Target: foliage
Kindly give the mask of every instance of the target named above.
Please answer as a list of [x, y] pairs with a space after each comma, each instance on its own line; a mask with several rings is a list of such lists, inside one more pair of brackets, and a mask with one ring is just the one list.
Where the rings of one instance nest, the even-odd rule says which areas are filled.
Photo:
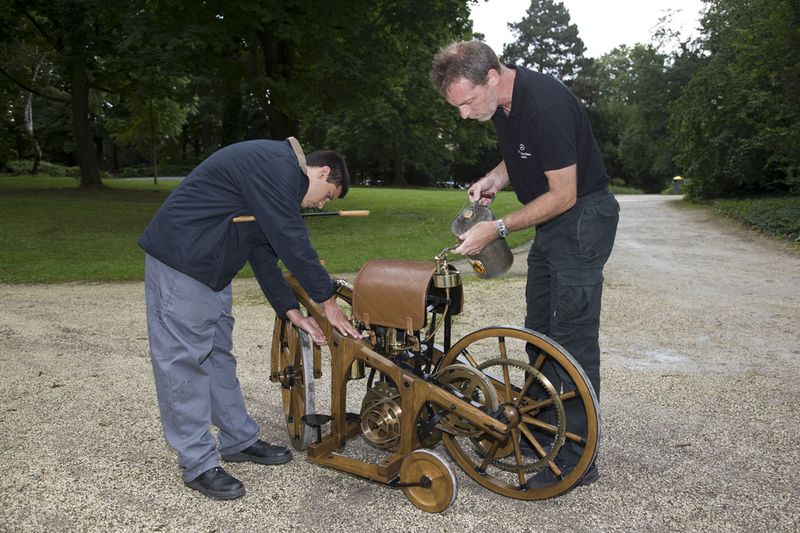
[[517, 63], [537, 71], [551, 75], [569, 84], [576, 78], [588, 60], [583, 57], [586, 49], [583, 41], [579, 38], [577, 25], [570, 23], [569, 13], [562, 2], [551, 0], [533, 0], [521, 21], [507, 24], [516, 40], [504, 47], [502, 58], [505, 62]]
[[[55, 177], [67, 177], [80, 178], [80, 170], [76, 167], [69, 167], [54, 163], [46, 162], [42, 162], [39, 169], [42, 174]], [[19, 175], [29, 173], [33, 162], [29, 160], [14, 160], [7, 162], [8, 171], [13, 174]]]
[[793, 196], [768, 197], [741, 199], [720, 199], [712, 201], [711, 205], [717, 211], [742, 222], [762, 232], [800, 242], [800, 196], [792, 195]]
[[[360, 174], [379, 178], [395, 185], [425, 185], [454, 176], [456, 164], [465, 161], [473, 162], [480, 151], [494, 144], [493, 135], [488, 129], [460, 123], [458, 116], [434, 90], [428, 78], [431, 58], [438, 48], [457, 38], [470, 38], [470, 24], [465, 1], [439, 0], [426, 3], [424, 18], [419, 16], [417, 3], [402, 1], [376, 3], [368, 1], [351, 2], [346, 18], [337, 25], [327, 20], [316, 29], [309, 42], [301, 41], [300, 50], [310, 49], [319, 60], [314, 69], [299, 71], [303, 86], [309, 89], [303, 104], [312, 114], [311, 120], [301, 124], [301, 137], [313, 147], [337, 147], [347, 154], [350, 165]], [[342, 48], [319, 47], [320, 36], [323, 42], [348, 43], [344, 58], [340, 58]]]
[[[426, 76], [436, 49], [454, 40], [473, 38], [469, 7], [479, 0], [245, 0], [234, 2], [198, 2], [191, 0], [0, 0], [0, 171], [9, 160], [37, 160], [40, 146], [44, 161], [80, 167], [82, 187], [99, 187], [103, 170], [117, 174], [121, 168], [137, 168], [157, 158], [170, 165], [191, 166], [223, 145], [247, 139], [298, 135], [306, 149], [335, 148], [345, 152], [354, 178], [376, 178], [397, 186], [474, 181], [500, 160], [492, 125], [463, 121], [433, 90]], [[619, 48], [596, 60], [584, 57], [585, 48], [565, 6], [556, 0], [533, 0], [523, 19], [510, 25], [517, 40], [505, 47], [504, 58], [561, 78], [584, 103], [610, 175], [649, 192], [658, 192], [676, 173], [690, 178], [686, 191], [693, 197], [800, 191], [800, 11], [795, 0], [708, 0], [701, 40], [682, 42], [665, 18], [650, 42]]]
[[749, 194], [766, 191], [786, 191], [797, 186], [800, 167], [800, 11], [794, 0], [708, 0], [708, 11], [702, 21], [704, 56], [700, 68], [687, 84], [675, 108], [672, 125], [677, 134], [677, 160], [692, 179], [688, 192], [690, 196], [703, 198]]
[[610, 172], [624, 178], [629, 185], [641, 188], [650, 193], [657, 193], [679, 172], [673, 162], [672, 138], [668, 125], [671, 107], [680, 93], [680, 85], [674, 77], [676, 71], [671, 66], [670, 57], [653, 46], [638, 44], [631, 48], [622, 46], [603, 56], [596, 63], [599, 100], [595, 115], [600, 116], [605, 135], [600, 145], [608, 160]]

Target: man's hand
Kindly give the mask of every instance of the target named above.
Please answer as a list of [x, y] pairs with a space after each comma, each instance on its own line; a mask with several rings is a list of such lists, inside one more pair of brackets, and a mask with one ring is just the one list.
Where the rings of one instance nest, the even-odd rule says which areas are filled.
[[361, 337], [360, 332], [352, 325], [347, 317], [343, 312], [336, 302], [336, 297], [334, 296], [322, 303], [323, 311], [326, 317], [339, 334], [345, 337], [350, 336], [357, 339]]
[[291, 309], [286, 312], [286, 316], [295, 326], [309, 334], [314, 343], [320, 346], [327, 345], [327, 340], [322, 330], [316, 321], [311, 317], [306, 317], [297, 309]]
[[498, 192], [502, 190], [509, 182], [508, 173], [504, 162], [502, 161], [485, 176], [476, 182], [469, 188], [468, 193], [470, 201], [477, 202], [481, 205], [486, 205], [490, 204]]
[[496, 220], [480, 222], [476, 224], [466, 232], [458, 237], [463, 242], [452, 252], [464, 255], [474, 255], [478, 253], [500, 236], [497, 231]]
[[468, 195], [471, 202], [477, 202], [481, 205], [489, 205], [499, 190], [491, 177], [486, 176], [473, 184], [468, 191]]

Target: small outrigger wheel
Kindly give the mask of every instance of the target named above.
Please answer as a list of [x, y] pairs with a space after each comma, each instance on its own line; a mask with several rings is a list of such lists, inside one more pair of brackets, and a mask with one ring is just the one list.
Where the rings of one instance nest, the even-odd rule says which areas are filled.
[[437, 453], [430, 450], [421, 449], [410, 453], [404, 458], [400, 468], [400, 482], [397, 486], [401, 486], [405, 495], [412, 504], [424, 511], [434, 513], [442, 512], [450, 506], [455, 499], [457, 492], [456, 477], [447, 462]]

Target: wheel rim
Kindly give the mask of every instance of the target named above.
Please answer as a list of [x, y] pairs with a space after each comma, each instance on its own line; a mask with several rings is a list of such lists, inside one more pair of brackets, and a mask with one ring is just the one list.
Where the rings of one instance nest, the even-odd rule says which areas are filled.
[[281, 341], [280, 362], [283, 408], [289, 437], [293, 447], [298, 450], [305, 450], [314, 439], [314, 431], [302, 421], [302, 416], [314, 413], [313, 353], [310, 339], [306, 333], [285, 321], [281, 329]]
[[[509, 437], [499, 442], [485, 434], [470, 438], [452, 433], [443, 435], [443, 442], [452, 457], [467, 474], [480, 484], [499, 494], [525, 500], [544, 499], [564, 493], [577, 484], [594, 461], [599, 440], [599, 420], [598, 403], [591, 384], [582, 369], [565, 350], [549, 338], [527, 329], [510, 327], [492, 327], [473, 332], [456, 343], [443, 359], [441, 369], [453, 364], [466, 364], [485, 372], [495, 386], [501, 407], [506, 410], [512, 427]], [[559, 417], [559, 404], [571, 414]], [[526, 348], [534, 354], [530, 358]]]

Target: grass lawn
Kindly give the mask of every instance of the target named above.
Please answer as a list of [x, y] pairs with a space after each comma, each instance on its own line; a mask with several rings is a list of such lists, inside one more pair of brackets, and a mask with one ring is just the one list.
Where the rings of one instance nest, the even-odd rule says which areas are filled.
[[[71, 281], [112, 281], [141, 280], [143, 276], [143, 253], [136, 243], [138, 236], [169, 193], [176, 186], [176, 182], [163, 182], [155, 187], [152, 182], [139, 180], [106, 180], [107, 189], [100, 191], [80, 191], [76, 179], [33, 176], [0, 177], [0, 223], [3, 230], [0, 236], [0, 283], [47, 283]], [[354, 187], [345, 199], [332, 202], [328, 207], [333, 210], [368, 209], [372, 214], [365, 218], [313, 217], [306, 219], [313, 244], [330, 272], [354, 272], [369, 258], [428, 259], [457, 241], [450, 231], [450, 222], [466, 201], [466, 191], [439, 189], [403, 189]], [[519, 204], [512, 192], [501, 192], [492, 207], [499, 216], [517, 208]], [[508, 242], [513, 248], [533, 238], [533, 230], [513, 233]], [[239, 275], [252, 275], [248, 268]]]

